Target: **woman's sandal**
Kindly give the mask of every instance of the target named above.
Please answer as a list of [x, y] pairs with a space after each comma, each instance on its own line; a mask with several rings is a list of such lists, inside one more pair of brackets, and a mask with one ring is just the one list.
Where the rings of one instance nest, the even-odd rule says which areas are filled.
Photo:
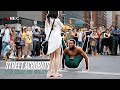
[[59, 74], [53, 76], [56, 78], [60, 78], [64, 75], [58, 73]]
[[46, 77], [47, 78], [53, 78], [54, 76], [54, 74], [50, 74], [48, 73]]

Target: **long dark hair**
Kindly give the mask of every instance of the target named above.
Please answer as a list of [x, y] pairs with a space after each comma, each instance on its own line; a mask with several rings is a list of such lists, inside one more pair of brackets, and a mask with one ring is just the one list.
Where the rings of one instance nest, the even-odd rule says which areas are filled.
[[115, 30], [117, 30], [117, 26], [115, 26]]
[[23, 34], [23, 28], [22, 26], [21, 31]]
[[47, 19], [50, 24], [50, 18], [55, 18], [55, 20], [58, 16], [58, 11], [49, 11], [47, 15]]

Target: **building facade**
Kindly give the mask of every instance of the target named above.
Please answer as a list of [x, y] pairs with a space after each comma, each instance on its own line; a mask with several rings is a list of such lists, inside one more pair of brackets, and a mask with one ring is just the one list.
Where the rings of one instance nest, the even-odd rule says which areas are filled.
[[107, 18], [107, 22], [106, 20], [107, 25], [107, 29], [108, 27], [109, 29], [112, 24], [112, 11], [106, 11], [107, 13], [106, 12], [107, 16], [106, 14]]
[[92, 11], [92, 17], [93, 23], [94, 21], [93, 27], [105, 26], [106, 27], [107, 26], [106, 19], [107, 21], [106, 11]]
[[72, 23], [71, 24], [76, 26], [79, 27], [84, 27], [84, 24], [82, 23], [84, 20], [84, 12], [82, 11], [64, 11], [64, 24], [69, 24], [69, 20], [71, 20]]
[[42, 21], [44, 21], [45, 23], [47, 13], [49, 12], [47, 11], [42, 11]]
[[91, 12], [89, 11], [84, 11], [84, 20], [85, 24], [84, 22], [84, 27], [89, 29], [90, 27], [91, 16]]

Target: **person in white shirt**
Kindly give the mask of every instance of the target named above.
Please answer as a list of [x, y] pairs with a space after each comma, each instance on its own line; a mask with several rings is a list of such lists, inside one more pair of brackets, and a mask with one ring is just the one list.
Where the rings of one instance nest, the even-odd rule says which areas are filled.
[[0, 32], [0, 56], [1, 58], [1, 54], [2, 46], [2, 40], [1, 29]]
[[4, 49], [10, 42], [10, 37], [11, 31], [8, 25], [6, 24], [4, 24], [4, 26], [2, 30], [1, 29], [2, 41], [2, 53], [0, 54], [3, 54]]
[[80, 32], [78, 32], [78, 44], [76, 44], [82, 48], [83, 40], [83, 38], [84, 34], [85, 35], [83, 31], [80, 30]]

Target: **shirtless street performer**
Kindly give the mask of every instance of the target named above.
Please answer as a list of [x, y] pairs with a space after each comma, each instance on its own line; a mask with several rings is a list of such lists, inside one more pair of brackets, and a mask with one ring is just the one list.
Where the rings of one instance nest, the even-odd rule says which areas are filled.
[[77, 68], [82, 60], [83, 60], [83, 57], [85, 59], [86, 67], [81, 71], [88, 71], [88, 58], [86, 54], [82, 49], [81, 47], [76, 46], [76, 44], [74, 43], [76, 43], [74, 39], [70, 39], [69, 43], [69, 47], [65, 48], [63, 53], [62, 64], [62, 71], [64, 69], [64, 65], [65, 65], [69, 68]]

